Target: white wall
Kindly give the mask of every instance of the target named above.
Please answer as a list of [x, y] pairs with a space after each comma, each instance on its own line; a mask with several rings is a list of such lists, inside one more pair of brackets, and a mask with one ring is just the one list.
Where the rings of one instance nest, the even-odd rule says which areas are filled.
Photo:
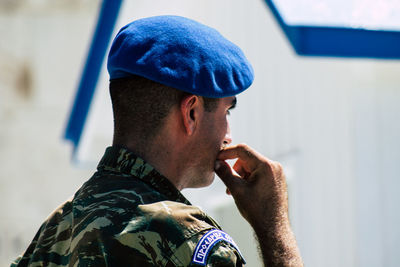
[[[119, 23], [121, 25], [137, 18], [160, 14], [175, 14], [191, 17], [216, 28], [225, 36], [242, 47], [255, 69], [256, 78], [253, 87], [239, 96], [238, 107], [231, 114], [231, 127], [235, 143], [245, 142], [272, 159], [281, 161], [286, 169], [289, 187], [292, 223], [306, 266], [390, 266], [399, 266], [400, 255], [396, 253], [400, 244], [399, 186], [400, 134], [399, 118], [400, 110], [400, 61], [388, 61], [298, 57], [294, 53], [263, 2], [259, 0], [205, 0], [201, 1], [187, 0], [163, 1], [130, 0], [125, 2]], [[25, 100], [13, 91], [19, 87], [9, 82], [9, 76], [1, 75], [1, 126], [0, 130], [1, 140], [0, 158], [1, 204], [1, 229], [8, 233], [4, 236], [0, 235], [0, 254], [3, 259], [17, 253], [14, 249], [3, 249], [12, 242], [15, 248], [25, 247], [34, 234], [35, 230], [48, 213], [69, 195], [90, 175], [91, 170], [78, 170], [69, 163], [70, 150], [60, 139], [82, 65], [97, 10], [94, 3], [86, 2], [86, 8], [66, 9], [62, 8], [41, 13], [15, 13], [1, 16], [1, 34], [11, 40], [20, 38], [16, 47], [11, 42], [0, 46], [2, 58], [13, 55], [3, 47], [13, 47], [17, 51], [26, 51], [20, 62], [28, 61], [32, 68], [33, 96]], [[211, 188], [184, 191], [188, 198], [216, 217], [240, 246], [250, 266], [260, 266], [251, 230], [235, 211], [232, 200], [224, 194], [224, 187], [218, 180]], [[81, 156], [96, 162], [110, 142], [111, 112], [108, 104], [107, 77], [104, 71], [96, 96], [96, 102], [87, 130], [89, 141]], [[18, 29], [29, 33], [30, 39], [8, 30], [21, 24]], [[12, 69], [12, 64], [1, 63], [1, 69]]]
[[0, 1], [0, 173], [0, 266], [9, 266], [10, 261], [23, 252], [48, 214], [74, 193], [81, 184], [90, 177], [92, 171], [74, 168], [71, 164], [71, 147], [61, 139], [66, 122], [67, 115], [71, 106], [82, 64], [95, 21], [99, 1], [72, 1], [68, 0], [48, 1], [13, 1]]

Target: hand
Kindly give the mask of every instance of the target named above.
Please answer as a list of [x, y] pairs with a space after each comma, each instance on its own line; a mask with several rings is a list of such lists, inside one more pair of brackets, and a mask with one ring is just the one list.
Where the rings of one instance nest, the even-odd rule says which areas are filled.
[[[285, 178], [282, 167], [279, 163], [271, 161], [246, 145], [240, 144], [236, 146], [228, 147], [221, 151], [217, 158], [215, 170], [217, 174], [223, 181], [227, 187], [227, 191], [231, 193], [242, 216], [255, 228], [261, 227], [266, 224], [266, 220], [272, 220], [276, 222], [284, 220], [288, 220], [288, 204]], [[232, 169], [238, 174], [234, 174], [231, 167], [224, 161], [228, 159], [238, 159]]]
[[[217, 158], [215, 166], [215, 170], [217, 174], [223, 181], [232, 195], [238, 208], [242, 215], [250, 224], [253, 228], [259, 241], [264, 265], [270, 267], [299, 267], [303, 266], [302, 260], [300, 254], [295, 238], [290, 226], [288, 215], [288, 203], [285, 176], [281, 165], [266, 158], [255, 151], [245, 144], [240, 144], [236, 146], [228, 147], [221, 151]], [[232, 168], [224, 161], [228, 159], [238, 159]]]

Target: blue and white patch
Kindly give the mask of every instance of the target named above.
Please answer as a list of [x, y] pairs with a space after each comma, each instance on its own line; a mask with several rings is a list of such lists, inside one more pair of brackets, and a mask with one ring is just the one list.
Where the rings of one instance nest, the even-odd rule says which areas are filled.
[[210, 252], [215, 245], [220, 242], [223, 241], [227, 242], [235, 248], [242, 258], [243, 260], [243, 258], [238, 247], [231, 237], [226, 233], [220, 230], [215, 229], [209, 231], [201, 238], [196, 247], [194, 253], [192, 260], [192, 263], [195, 263], [200, 265], [205, 266]]

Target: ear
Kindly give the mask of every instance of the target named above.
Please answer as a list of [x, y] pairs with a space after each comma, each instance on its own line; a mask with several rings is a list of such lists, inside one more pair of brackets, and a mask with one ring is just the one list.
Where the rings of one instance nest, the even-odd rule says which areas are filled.
[[193, 95], [188, 95], [183, 98], [180, 105], [180, 110], [182, 118], [183, 125], [185, 130], [188, 135], [192, 135], [196, 129], [197, 126], [199, 121], [200, 115], [203, 110], [202, 109], [202, 104], [199, 96]]

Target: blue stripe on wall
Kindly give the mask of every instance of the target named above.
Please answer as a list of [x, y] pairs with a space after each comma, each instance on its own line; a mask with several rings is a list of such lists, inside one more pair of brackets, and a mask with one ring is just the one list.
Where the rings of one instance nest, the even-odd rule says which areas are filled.
[[99, 14], [95, 31], [94, 32], [91, 44], [74, 101], [67, 126], [65, 130], [64, 137], [66, 140], [70, 140], [73, 144], [75, 152], [79, 144], [88, 113], [97, 84], [103, 62], [107, 51], [108, 45], [111, 39], [114, 27], [117, 20], [122, 0], [103, 0]]
[[286, 24], [272, 0], [264, 0], [297, 54], [307, 56], [325, 56], [340, 57], [363, 58], [394, 59], [400, 59], [400, 31], [372, 30], [355, 28], [337, 27], [333, 27], [298, 25], [290, 25]]

